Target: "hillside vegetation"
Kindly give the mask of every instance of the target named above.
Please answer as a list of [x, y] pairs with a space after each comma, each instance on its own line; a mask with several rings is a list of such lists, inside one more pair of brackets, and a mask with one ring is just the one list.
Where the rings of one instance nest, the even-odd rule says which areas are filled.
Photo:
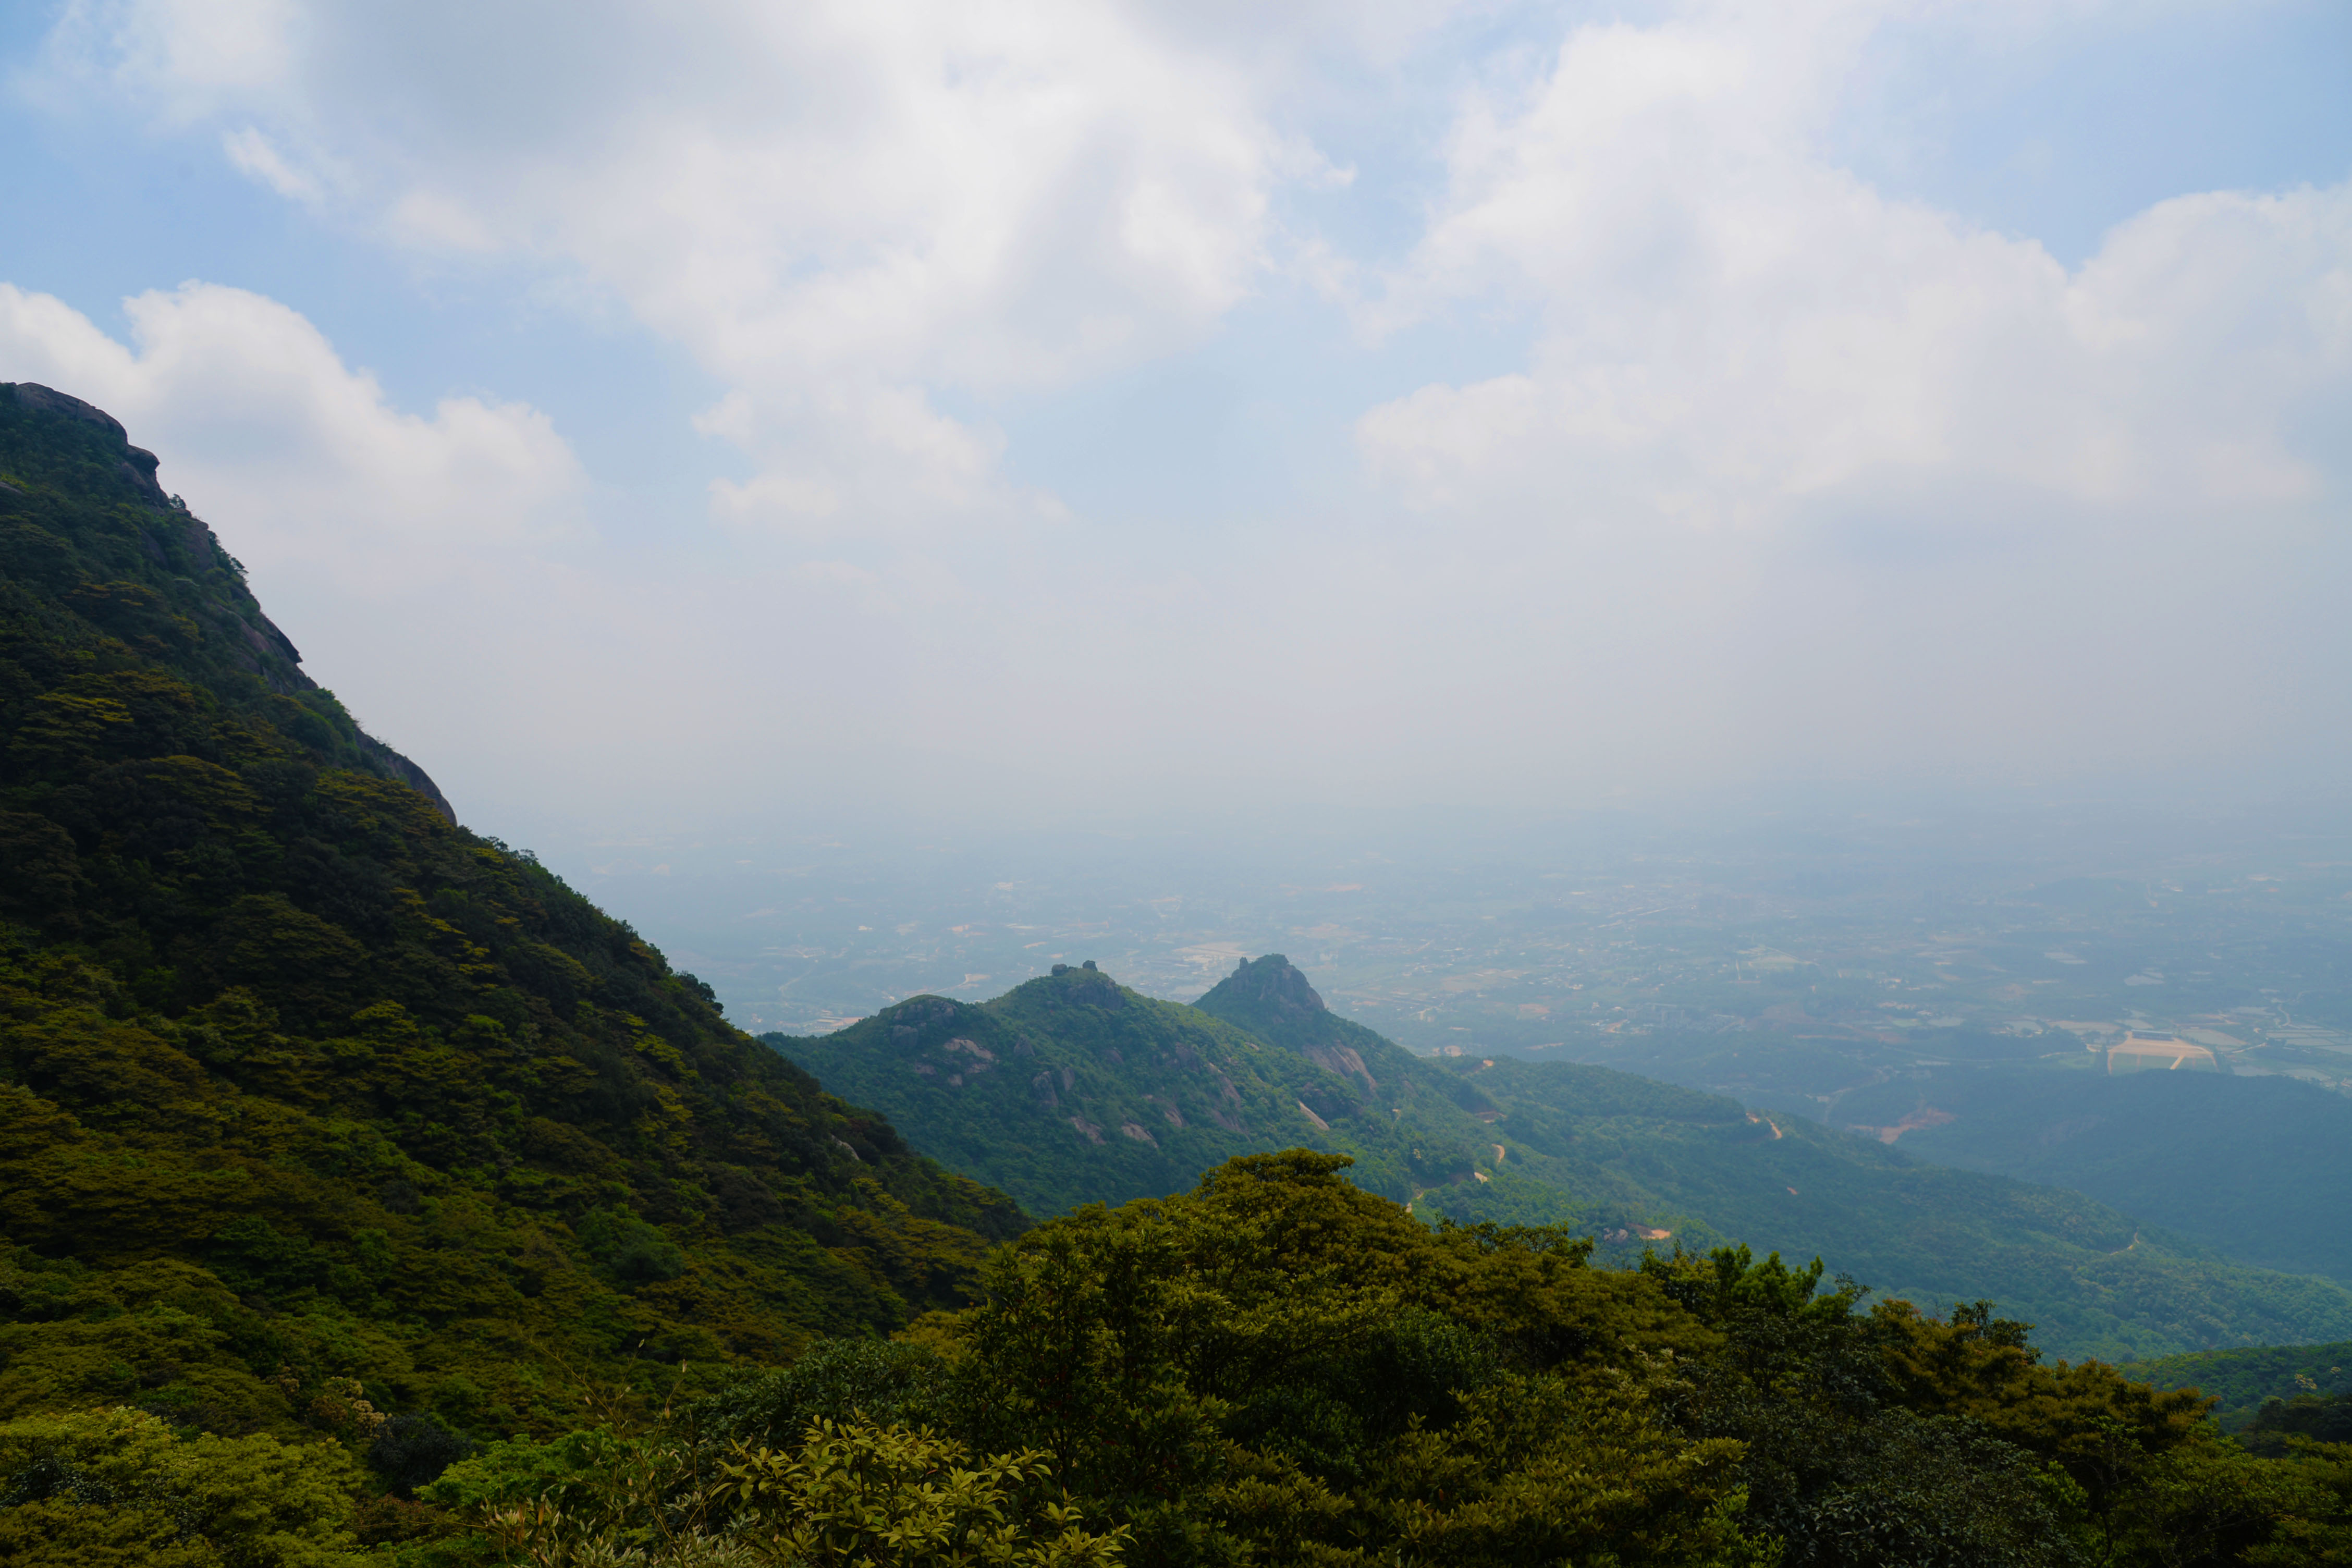
[[2266, 1403], [2312, 1397], [2352, 1400], [2352, 1341], [2316, 1344], [2256, 1346], [2186, 1353], [2126, 1363], [2121, 1369], [2134, 1378], [2165, 1389], [2194, 1389], [2217, 1401], [2214, 1415], [2226, 1431], [2242, 1429]]
[[913, 1153], [884, 1119], [845, 1103], [723, 1021], [706, 989], [530, 858], [457, 826], [431, 783], [308, 679], [213, 532], [154, 484], [154, 463], [103, 413], [42, 388], [0, 385], [0, 1416], [110, 1403], [226, 1440], [340, 1433], [362, 1456], [388, 1428], [426, 1447], [569, 1426], [590, 1385], [693, 1386], [737, 1357], [784, 1358], [814, 1335], [890, 1331], [925, 1310], [970, 1300], [987, 1247], [1025, 1224], [1009, 1200]]
[[1680, 1568], [2011, 1568], [2336, 1562], [2352, 1545], [2352, 1447], [2292, 1448], [2287, 1460], [2252, 1458], [2199, 1421], [2200, 1400], [2125, 1381], [2104, 1365], [2048, 1365], [2019, 1325], [1978, 1304], [1934, 1320], [1741, 1251], [1648, 1259], [1638, 1271], [1590, 1268], [1587, 1244], [1552, 1229], [1428, 1226], [1344, 1180], [1344, 1158], [1297, 1150], [1228, 1162], [1187, 1194], [1055, 1219], [992, 1257], [982, 1306], [929, 1320], [899, 1343], [835, 1342], [637, 1432], [584, 1431], [556, 1442], [506, 1444], [452, 1468], [424, 1496], [482, 1522], [481, 1544], [533, 1563], [950, 1563], [1184, 1565], [1676, 1565]]
[[877, 1108], [951, 1168], [1014, 1194], [1030, 1211], [1047, 1214], [1180, 1190], [1192, 1173], [1239, 1154], [1297, 1145], [1351, 1156], [1353, 1182], [1434, 1220], [1572, 1226], [1598, 1239], [1600, 1258], [1631, 1265], [1646, 1248], [1741, 1243], [1811, 1258], [1904, 1298], [1939, 1305], [1990, 1296], [2031, 1322], [2053, 1354], [2125, 1358], [2252, 1342], [2297, 1342], [2352, 1334], [2352, 1294], [2329, 1282], [2238, 1265], [2075, 1193], [1927, 1164], [1874, 1142], [1797, 1120], [1750, 1114], [1734, 1100], [1601, 1068], [1505, 1058], [1422, 1059], [1328, 1009], [1302, 973], [1279, 954], [1247, 962], [1192, 1006], [1143, 996], [1084, 966], [1032, 981], [985, 1005], [918, 996], [829, 1037], [761, 1037], [841, 1092]]
[[1244, 969], [1196, 1007], [1144, 996], [1089, 966], [1062, 966], [982, 1005], [917, 996], [828, 1037], [761, 1037], [842, 1094], [889, 1102], [894, 1123], [947, 1165], [1010, 1193], [1033, 1213], [1059, 1213], [1088, 1202], [1118, 1203], [1185, 1189], [1204, 1171], [1237, 1154], [1297, 1144], [1350, 1154], [1357, 1184], [1404, 1203], [1423, 1188], [1472, 1179], [1479, 1127], [1405, 1051], [1313, 1005], [1317, 1016], [1350, 1035], [1348, 1044], [1317, 1054], [1268, 1041], [1215, 1014], [1211, 1000], [1262, 976], [1304, 978], [1276, 955]]
[[2201, 1244], [2156, 1229], [2075, 1192], [1927, 1163], [1894, 1148], [1795, 1118], [1750, 1112], [1727, 1098], [1650, 1083], [1603, 1068], [1501, 1058], [1453, 1060], [1447, 1068], [1501, 1112], [1493, 1131], [1533, 1176], [1579, 1194], [1604, 1194], [1621, 1212], [1642, 1213], [1695, 1242], [1734, 1237], [1803, 1258], [1816, 1256], [1892, 1295], [1938, 1304], [1988, 1295], [2036, 1327], [2037, 1340], [2057, 1353], [2117, 1360], [2237, 1344], [2300, 1342], [2352, 1334], [2352, 1293], [2329, 1281], [2234, 1264]]

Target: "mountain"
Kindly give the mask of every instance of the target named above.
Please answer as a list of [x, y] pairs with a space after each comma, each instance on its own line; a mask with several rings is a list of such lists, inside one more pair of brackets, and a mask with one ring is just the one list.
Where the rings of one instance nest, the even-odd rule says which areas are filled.
[[735, 1358], [785, 1356], [814, 1334], [888, 1331], [927, 1309], [967, 1301], [987, 1247], [1026, 1225], [1010, 1200], [916, 1154], [885, 1119], [845, 1102], [725, 1022], [708, 990], [525, 854], [464, 829], [424, 772], [359, 729], [336, 698], [309, 679], [213, 531], [156, 484], [156, 464], [104, 413], [47, 388], [0, 383], [0, 1414], [130, 1403], [215, 1432], [372, 1431], [394, 1411], [484, 1436], [573, 1425], [584, 1391], [630, 1382], [688, 1386]]
[[1244, 963], [1192, 1006], [1142, 996], [1088, 966], [1063, 967], [983, 1005], [917, 996], [829, 1037], [761, 1037], [838, 1091], [878, 1107], [920, 1148], [1043, 1215], [1182, 1190], [1197, 1172], [1243, 1153], [1300, 1146], [1354, 1156], [1353, 1181], [1431, 1219], [1570, 1226], [1599, 1238], [1597, 1258], [1629, 1265], [1647, 1248], [1734, 1244], [1826, 1261], [1880, 1290], [1935, 1308], [1985, 1298], [2037, 1324], [2037, 1342], [2062, 1356], [2143, 1357], [2235, 1343], [2327, 1339], [2352, 1331], [2352, 1294], [2328, 1282], [2236, 1265], [2197, 1242], [2157, 1230], [2076, 1193], [1929, 1164], [1872, 1139], [1746, 1110], [1735, 1100], [1606, 1068], [1507, 1058], [1423, 1059], [1327, 1008], [1305, 975], [1279, 954]]
[[[1351, 1155], [1358, 1185], [1403, 1203], [1428, 1188], [1473, 1179], [1478, 1123], [1445, 1097], [1445, 1087], [1401, 1049], [1356, 1026], [1361, 1044], [1307, 1051], [1273, 1043], [1206, 1010], [1139, 994], [1088, 964], [1061, 966], [982, 1005], [916, 996], [835, 1034], [813, 1038], [769, 1035], [761, 1038], [845, 1096], [892, 1105], [891, 1119], [914, 1142], [953, 1168], [1009, 1193], [1033, 1213], [1060, 1213], [1089, 1202], [1117, 1203], [1189, 1188], [1202, 1173], [1237, 1154], [1297, 1146]], [[1259, 961], [1284, 973], [1298, 974], [1279, 956]]]
[[1792, 1117], [1749, 1111], [1729, 1098], [1652, 1083], [1605, 1068], [1502, 1058], [1454, 1058], [1446, 1068], [1498, 1110], [1492, 1131], [1529, 1177], [1581, 1196], [1605, 1194], [1610, 1205], [1694, 1242], [1727, 1237], [1797, 1258], [1819, 1257], [1885, 1294], [1937, 1306], [1989, 1297], [2006, 1313], [2035, 1323], [2035, 1342], [2062, 1355], [2126, 1359], [2229, 1345], [2337, 1339], [2352, 1332], [2352, 1294], [2331, 1281], [2236, 1264], [2198, 1241], [2158, 1229], [2074, 1191], [1929, 1163], [1882, 1142]]
[[2125, 1074], [1983, 1071], [1870, 1086], [1840, 1099], [1838, 1124], [1910, 1125], [1899, 1134], [1900, 1146], [1925, 1160], [2073, 1188], [2188, 1237], [2241, 1262], [2352, 1282], [2352, 1212], [2341, 1199], [2352, 1187], [2352, 1099], [2287, 1077], [2149, 1072]]

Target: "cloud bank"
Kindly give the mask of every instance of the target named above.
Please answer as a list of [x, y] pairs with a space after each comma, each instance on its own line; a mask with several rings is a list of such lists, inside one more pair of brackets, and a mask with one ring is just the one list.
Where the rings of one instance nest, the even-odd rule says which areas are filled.
[[[1278, 28], [1214, 7], [587, 5], [548, 15], [431, 4], [375, 13], [275, 0], [83, 0], [49, 36], [37, 81], [131, 101], [350, 242], [441, 268], [511, 268], [677, 348], [725, 391], [668, 416], [722, 444], [697, 516], [632, 520], [522, 386], [404, 413], [301, 315], [250, 292], [200, 283], [129, 301], [126, 344], [51, 298], [0, 291], [0, 375], [53, 381], [114, 410], [257, 567], [272, 603], [315, 620], [388, 733], [481, 794], [594, 814], [689, 798], [717, 809], [885, 801], [938, 809], [1323, 797], [1561, 804], [1801, 777], [2001, 781], [2212, 766], [2251, 774], [2340, 763], [2352, 690], [2342, 429], [2352, 426], [2352, 185], [2179, 193], [2120, 224], [2082, 264], [1868, 180], [1837, 157], [1832, 128], [1890, 36], [1931, 25], [2009, 41], [2051, 26], [2123, 26], [2122, 6], [1662, 5], [1634, 20], [1447, 7], [1299, 8]], [[1294, 384], [1299, 343], [1315, 343], [1331, 439], [1356, 465], [1319, 493], [1145, 530], [1071, 505], [1018, 448], [1013, 410], [1080, 403], [1141, 368], [1215, 351], [1241, 384]], [[1395, 384], [1413, 343], [1465, 322], [1511, 343], [1507, 373]], [[617, 712], [647, 727], [616, 749]]]

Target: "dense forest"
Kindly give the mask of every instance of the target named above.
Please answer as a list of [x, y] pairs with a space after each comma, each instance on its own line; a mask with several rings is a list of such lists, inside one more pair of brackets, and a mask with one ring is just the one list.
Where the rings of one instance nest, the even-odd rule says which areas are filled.
[[[1928, 1311], [1728, 1244], [1600, 1267], [1590, 1236], [1397, 1202], [1507, 1187], [1469, 1148], [1404, 1137], [1372, 1047], [1304, 1014], [1287, 965], [1261, 967], [1206, 1012], [1134, 1001], [1156, 1048], [1263, 1058], [1244, 1105], [1364, 1144], [1207, 1157], [1112, 1126], [1097, 1145], [1169, 1159], [1121, 1205], [1084, 1205], [1043, 1225], [725, 1021], [708, 989], [521, 852], [466, 831], [421, 769], [362, 732], [262, 614], [237, 563], [104, 413], [42, 387], [0, 385], [0, 1562], [95, 1568], [294, 1568], [813, 1564], [2269, 1564], [2352, 1561], [2352, 1464], [2336, 1403], [2316, 1394], [2263, 1405], [2242, 1445], [2209, 1419], [2203, 1396], [2047, 1357], [1988, 1300]], [[1129, 1005], [1108, 979], [1082, 970], [985, 1020], [898, 1013], [861, 1037], [1005, 1068]], [[1505, 1127], [1533, 1152], [1555, 1112], [1444, 1075], [1416, 1079], [1433, 1130]], [[1223, 1084], [1159, 1123], [1220, 1127]], [[1114, 1068], [1125, 1035], [1089, 1041]]]

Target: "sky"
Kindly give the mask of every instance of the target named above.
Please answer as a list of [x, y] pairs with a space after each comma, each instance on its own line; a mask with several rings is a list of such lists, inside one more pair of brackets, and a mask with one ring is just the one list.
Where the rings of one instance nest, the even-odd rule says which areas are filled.
[[110, 409], [236, 555], [315, 678], [439, 780], [468, 824], [507, 836], [884, 815], [1029, 823], [1115, 812], [1576, 809], [1751, 789], [2009, 787], [2187, 780], [2241, 793], [2340, 780], [2352, 743], [2352, 10], [2335, 0], [1790, 0], [1769, 5], [835, 3], [308, 5], [304, 0], [82, 0], [0, 7], [0, 380], [41, 381]]

